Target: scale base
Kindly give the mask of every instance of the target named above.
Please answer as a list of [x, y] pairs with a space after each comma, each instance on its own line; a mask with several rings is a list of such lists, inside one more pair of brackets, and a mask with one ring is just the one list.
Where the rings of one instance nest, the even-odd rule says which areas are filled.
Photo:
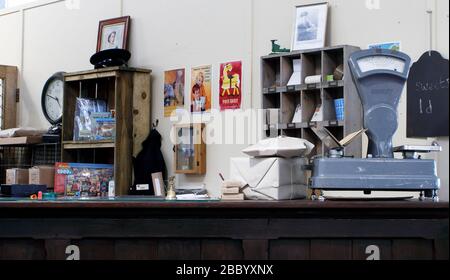
[[441, 183], [437, 175], [436, 161], [432, 160], [398, 159], [362, 159], [340, 158], [322, 158], [314, 160], [313, 176], [311, 180], [311, 189], [316, 190], [343, 191], [362, 191], [368, 195], [375, 191], [389, 191], [420, 192], [423, 200], [429, 198], [438, 201], [438, 193]]

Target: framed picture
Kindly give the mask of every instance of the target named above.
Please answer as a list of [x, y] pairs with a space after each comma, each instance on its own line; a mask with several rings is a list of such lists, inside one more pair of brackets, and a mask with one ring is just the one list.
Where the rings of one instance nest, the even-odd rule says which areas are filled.
[[328, 3], [321, 3], [312, 5], [296, 6], [295, 21], [292, 44], [292, 50], [305, 50], [325, 47], [326, 30], [328, 13]]
[[99, 23], [98, 39], [97, 48], [97, 52], [110, 49], [128, 49], [128, 38], [130, 22], [131, 19], [129, 15], [125, 17], [116, 18], [112, 19], [104, 20]]

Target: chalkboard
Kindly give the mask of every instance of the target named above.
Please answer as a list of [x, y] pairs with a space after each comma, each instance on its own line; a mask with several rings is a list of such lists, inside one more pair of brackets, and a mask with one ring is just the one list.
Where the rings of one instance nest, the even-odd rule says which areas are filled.
[[413, 64], [410, 73], [408, 81], [407, 102], [407, 137], [418, 137], [422, 138], [429, 137], [449, 136], [449, 60], [443, 58], [440, 53], [433, 51], [422, 55], [418, 62]]

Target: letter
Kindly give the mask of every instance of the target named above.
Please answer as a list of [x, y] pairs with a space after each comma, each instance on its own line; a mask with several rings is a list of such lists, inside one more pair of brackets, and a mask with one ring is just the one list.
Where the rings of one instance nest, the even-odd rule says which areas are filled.
[[204, 278], [208, 278], [210, 271], [211, 268], [210, 267], [206, 267], [204, 268], [205, 274]]
[[72, 245], [67, 247], [65, 252], [67, 256], [66, 260], [71, 261], [79, 261], [80, 259], [80, 250], [78, 246]]
[[372, 261], [377, 261], [381, 260], [380, 253], [380, 249], [379, 247], [375, 245], [371, 245], [366, 248], [366, 254], [370, 255], [369, 256], [367, 259], [367, 260]]
[[183, 268], [182, 267], [178, 267], [177, 270], [177, 275], [183, 275]]

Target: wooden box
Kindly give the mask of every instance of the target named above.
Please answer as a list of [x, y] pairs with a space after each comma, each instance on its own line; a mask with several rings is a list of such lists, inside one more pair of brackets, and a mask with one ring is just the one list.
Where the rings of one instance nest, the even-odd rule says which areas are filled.
[[206, 174], [206, 145], [203, 138], [205, 126], [204, 124], [189, 124], [187, 125], [181, 125], [175, 126], [175, 147], [174, 151], [175, 155], [174, 159], [176, 174], [181, 174], [202, 175]]
[[[151, 125], [151, 71], [143, 69], [115, 67], [95, 70], [65, 74], [65, 89], [64, 98], [62, 158], [63, 162], [77, 163], [114, 164], [116, 195], [127, 195], [133, 179], [133, 172], [132, 157], [137, 155], [141, 151], [143, 142], [150, 133]], [[108, 111], [115, 110], [116, 126], [115, 140], [105, 141], [74, 141], [74, 121], [77, 98], [99, 99], [106, 102]]]

